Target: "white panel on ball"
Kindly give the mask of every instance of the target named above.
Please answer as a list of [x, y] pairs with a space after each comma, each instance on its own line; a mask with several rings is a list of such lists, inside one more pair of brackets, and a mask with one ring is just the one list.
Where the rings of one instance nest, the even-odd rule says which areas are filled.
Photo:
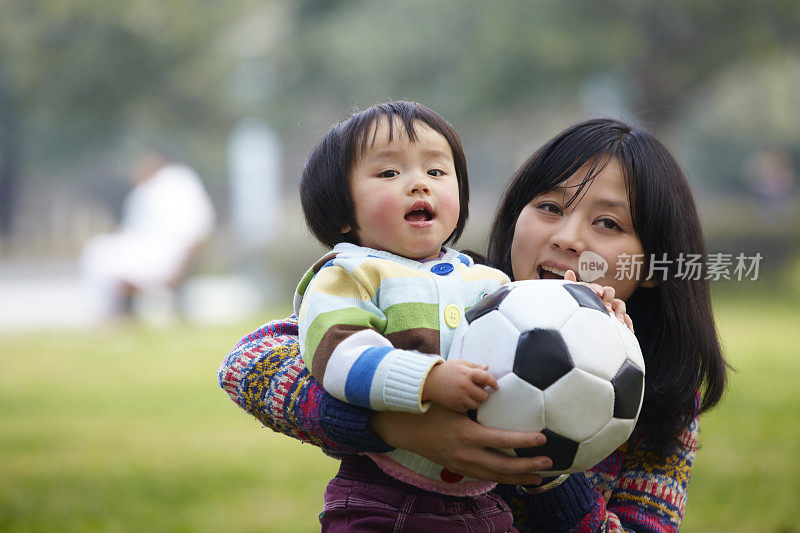
[[625, 359], [625, 350], [619, 335], [615, 334], [616, 328], [614, 324], [617, 320], [608, 316], [606, 320], [598, 320], [599, 311], [588, 308], [580, 308], [567, 321], [561, 329], [561, 333], [576, 367], [580, 368], [594, 375], [607, 380], [613, 379]]
[[522, 380], [513, 373], [509, 373], [498, 380], [499, 390], [492, 391], [486, 401], [482, 403], [477, 414], [477, 421], [485, 426], [500, 429], [519, 431], [539, 431], [544, 428], [545, 419], [543, 403], [544, 399], [542, 391]]
[[634, 334], [625, 326], [617, 321], [616, 326], [625, 347], [625, 350], [628, 357], [640, 370], [645, 371], [645, 365], [640, 346]]
[[591, 468], [604, 459], [609, 455], [609, 449], [627, 440], [633, 429], [635, 424], [635, 420], [626, 420], [614, 418], [594, 436], [580, 444], [573, 463], [573, 468], [578, 468], [584, 470]]
[[474, 321], [464, 331], [454, 342], [449, 354], [448, 359], [460, 358], [478, 364], [488, 364], [490, 373], [497, 379], [511, 372], [513, 367], [514, 359], [508, 355], [515, 353], [520, 333], [502, 314], [495, 310], [490, 312]]
[[553, 329], [558, 330], [564, 323], [579, 307], [572, 297], [565, 297], [565, 291], [562, 286], [563, 282], [556, 280], [538, 280], [534, 282], [520, 282], [506, 297], [499, 306], [500, 311], [522, 332], [534, 329]]
[[611, 420], [613, 415], [614, 395], [611, 383], [579, 369], [575, 368], [544, 391], [545, 411], [545, 421], [548, 428], [560, 435], [579, 442], [585, 440], [594, 435]]

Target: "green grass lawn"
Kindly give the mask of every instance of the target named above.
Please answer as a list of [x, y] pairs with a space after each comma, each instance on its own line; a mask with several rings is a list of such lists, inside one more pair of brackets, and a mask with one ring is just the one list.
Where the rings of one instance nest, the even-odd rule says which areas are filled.
[[[149, 530], [190, 531], [309, 531], [317, 529], [323, 491], [337, 464], [315, 449], [264, 429], [232, 403], [216, 384], [216, 370], [224, 354], [253, 323], [224, 328], [188, 327], [162, 332], [133, 327], [78, 333], [5, 334], [0, 343], [0, 531], [112, 531]], [[683, 531], [799, 531], [800, 450], [800, 359], [797, 347], [800, 312], [798, 302], [728, 295], [717, 301], [718, 320], [728, 356], [737, 370], [723, 406], [703, 418], [700, 449], [693, 474]]]
[[798, 532], [800, 528], [800, 303], [790, 297], [731, 294], [716, 300], [716, 316], [726, 355], [735, 368], [728, 392], [721, 405], [701, 419], [700, 448], [692, 477], [682, 531], [711, 532]]
[[250, 324], [226, 329], [191, 327], [163, 332], [132, 328], [76, 334], [41, 334], [1, 338], [0, 392], [0, 531], [264, 531], [308, 531], [318, 528], [317, 518], [325, 484], [335, 471], [336, 463], [313, 448], [266, 430], [232, 403], [216, 383], [216, 369], [225, 354]]

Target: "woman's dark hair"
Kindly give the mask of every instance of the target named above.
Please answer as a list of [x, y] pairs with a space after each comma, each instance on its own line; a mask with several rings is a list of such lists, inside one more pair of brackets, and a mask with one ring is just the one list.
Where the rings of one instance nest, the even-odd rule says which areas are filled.
[[[395, 117], [402, 122], [403, 128], [410, 141], [416, 142], [415, 122], [423, 123], [444, 137], [451, 147], [459, 191], [460, 212], [456, 227], [444, 243], [457, 241], [463, 231], [468, 215], [469, 188], [466, 161], [459, 136], [445, 119], [422, 104], [406, 101], [392, 101], [375, 105], [354, 114], [342, 122], [334, 124], [309, 155], [302, 173], [300, 184], [300, 197], [306, 221], [311, 231], [322, 244], [331, 248], [340, 242], [350, 242], [358, 244], [356, 234], [357, 225], [349, 180], [349, 174], [357, 155], [362, 155], [374, 139], [374, 134], [370, 139], [369, 132], [382, 116], [389, 120], [389, 140], [393, 137]], [[340, 232], [347, 226], [352, 230], [345, 234]]]
[[[621, 167], [628, 195], [634, 227], [648, 258], [668, 259], [668, 270], [653, 288], [638, 287], [626, 302], [627, 311], [633, 321], [646, 364], [645, 396], [636, 431], [662, 453], [671, 445], [681, 445], [680, 434], [696, 415], [710, 409], [719, 402], [726, 386], [727, 367], [722, 354], [713, 317], [709, 286], [704, 271], [694, 276], [679, 276], [677, 259], [695, 253], [705, 258], [705, 243], [699, 218], [689, 185], [678, 164], [664, 145], [649, 133], [612, 119], [594, 119], [574, 125], [554, 137], [529, 158], [515, 174], [507, 187], [491, 228], [487, 259], [489, 264], [504, 271], [513, 279], [510, 254], [516, 221], [522, 210], [534, 197], [552, 190], [584, 166], [588, 169], [585, 178], [575, 191], [571, 201], [575, 200], [610, 160], [615, 159]], [[701, 401], [697, 404], [697, 391], [702, 391]]]

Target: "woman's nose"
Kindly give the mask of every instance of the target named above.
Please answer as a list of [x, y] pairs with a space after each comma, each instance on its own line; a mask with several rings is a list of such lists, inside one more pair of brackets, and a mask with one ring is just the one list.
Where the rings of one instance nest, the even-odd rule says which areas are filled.
[[562, 250], [576, 253], [580, 253], [585, 250], [583, 230], [578, 220], [565, 218], [557, 230], [552, 235], [550, 241], [551, 245]]

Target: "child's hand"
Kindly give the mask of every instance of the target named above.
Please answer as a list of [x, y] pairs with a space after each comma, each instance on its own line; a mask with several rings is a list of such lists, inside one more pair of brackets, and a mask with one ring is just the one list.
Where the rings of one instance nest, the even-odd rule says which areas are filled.
[[487, 399], [489, 394], [484, 388], [488, 386], [495, 390], [499, 387], [494, 377], [487, 370], [489, 365], [479, 365], [459, 359], [453, 359], [439, 364], [433, 367], [427, 377], [423, 387], [422, 401], [430, 400], [458, 412], [464, 412], [471, 409], [476, 409], [480, 403]]
[[[634, 332], [634, 328], [631, 318], [626, 312], [626, 306], [623, 300], [615, 298], [615, 289], [610, 286], [602, 286], [596, 283], [580, 282], [594, 291], [603, 301], [607, 309], [616, 316], [618, 320]], [[565, 273], [564, 279], [567, 281], [577, 282], [577, 276], [573, 271], [569, 270]]]

